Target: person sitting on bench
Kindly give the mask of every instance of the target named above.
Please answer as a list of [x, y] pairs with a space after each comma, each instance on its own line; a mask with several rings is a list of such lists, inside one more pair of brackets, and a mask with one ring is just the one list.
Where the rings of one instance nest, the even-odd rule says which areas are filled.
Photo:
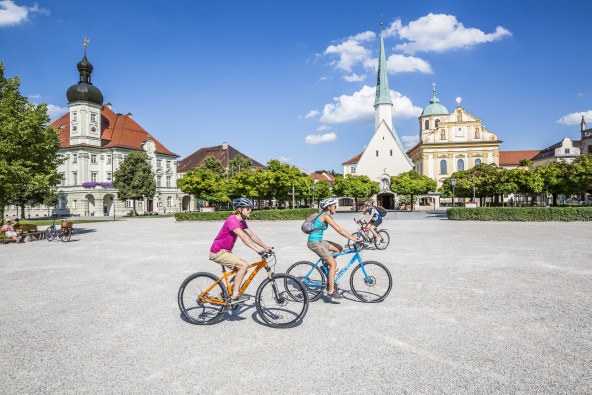
[[5, 225], [2, 226], [1, 230], [4, 231], [6, 236], [13, 239], [16, 243], [20, 243], [20, 238], [14, 228], [13, 222], [10, 220], [8, 220]]

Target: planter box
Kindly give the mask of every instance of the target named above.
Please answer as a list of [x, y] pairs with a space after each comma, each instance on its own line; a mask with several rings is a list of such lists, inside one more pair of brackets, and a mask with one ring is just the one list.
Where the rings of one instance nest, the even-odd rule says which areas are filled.
[[200, 212], [214, 212], [215, 210], [215, 208], [214, 207], [202, 206], [204, 207], [200, 207]]

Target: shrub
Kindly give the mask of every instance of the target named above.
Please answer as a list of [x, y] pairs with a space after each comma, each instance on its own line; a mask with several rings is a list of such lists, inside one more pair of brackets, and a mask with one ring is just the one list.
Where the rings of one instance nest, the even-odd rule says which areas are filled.
[[479, 208], [452, 208], [448, 210], [448, 219], [452, 220], [467, 221], [510, 221], [533, 222], [558, 221], [570, 222], [573, 221], [592, 221], [592, 207], [481, 207]]
[[[302, 209], [267, 210], [253, 210], [249, 219], [250, 220], [304, 220], [313, 213], [318, 212], [316, 209], [304, 208]], [[179, 212], [174, 214], [177, 221], [215, 221], [224, 220], [234, 212], [232, 211], [218, 211], [214, 212]]]

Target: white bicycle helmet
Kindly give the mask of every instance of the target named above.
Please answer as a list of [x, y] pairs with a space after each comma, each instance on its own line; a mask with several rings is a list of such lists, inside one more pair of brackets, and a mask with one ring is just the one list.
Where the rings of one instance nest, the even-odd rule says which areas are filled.
[[320, 202], [320, 206], [321, 210], [324, 210], [328, 207], [334, 204], [336, 204], [338, 203], [338, 199], [336, 198], [326, 198]]

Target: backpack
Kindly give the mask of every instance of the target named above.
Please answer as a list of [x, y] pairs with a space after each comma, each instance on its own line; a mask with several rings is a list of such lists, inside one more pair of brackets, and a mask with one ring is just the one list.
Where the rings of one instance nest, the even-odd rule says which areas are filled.
[[319, 213], [314, 213], [312, 214], [303, 222], [301, 226], [301, 230], [306, 234], [310, 234], [322, 228], [325, 224], [322, 225], [316, 228], [313, 228], [313, 225], [316, 219], [320, 217], [323, 213], [323, 212]]
[[387, 211], [384, 207], [380, 206], [376, 206], [375, 208], [378, 212], [381, 217], [385, 217], [386, 216], [388, 212]]

